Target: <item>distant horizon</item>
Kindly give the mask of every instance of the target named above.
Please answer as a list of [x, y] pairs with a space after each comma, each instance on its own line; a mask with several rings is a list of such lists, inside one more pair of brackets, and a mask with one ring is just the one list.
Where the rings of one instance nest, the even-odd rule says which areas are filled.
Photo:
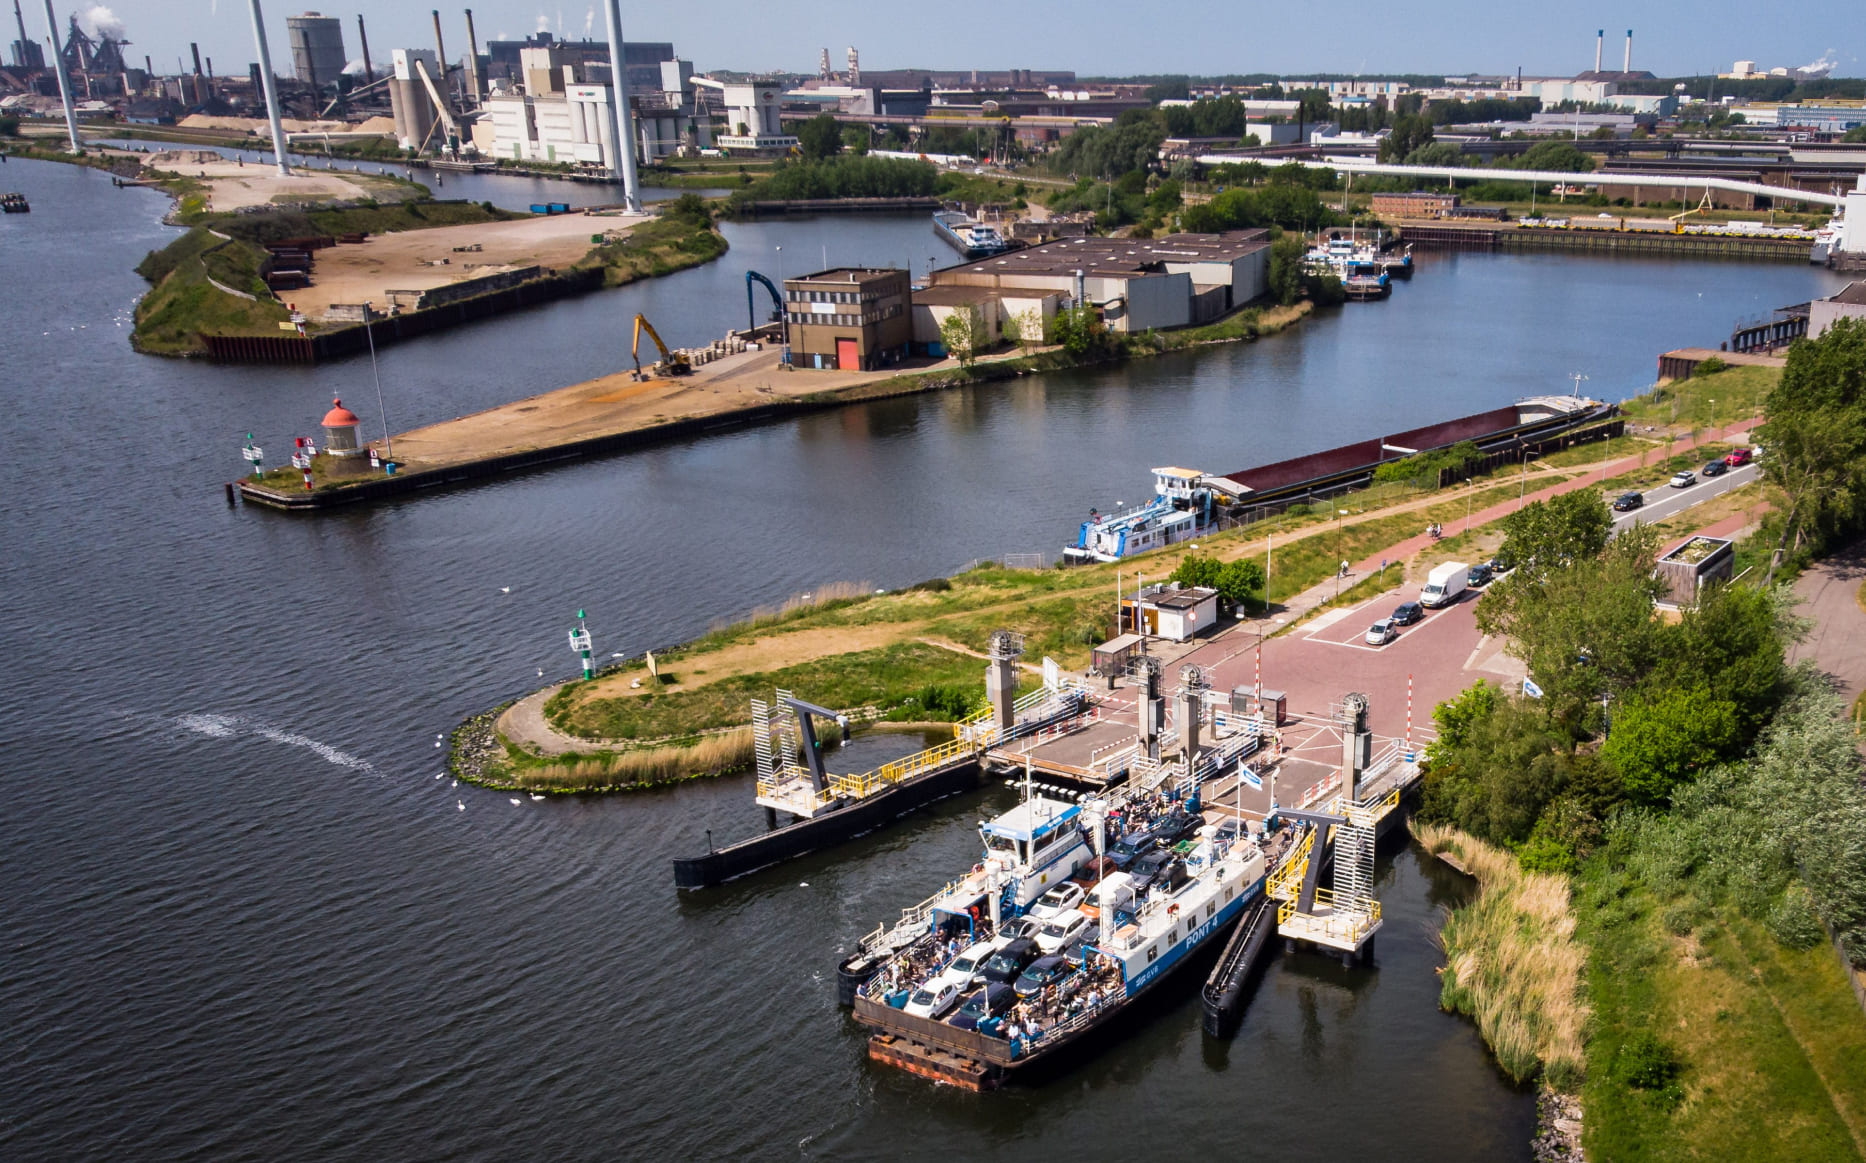
[[[698, 70], [815, 75], [823, 47], [838, 75], [845, 70], [847, 45], [859, 47], [865, 70], [1071, 70], [1079, 76], [1114, 79], [1153, 76], [1215, 77], [1263, 74], [1292, 78], [1329, 74], [1344, 77], [1515, 75], [1569, 77], [1594, 68], [1596, 29], [1605, 29], [1601, 68], [1620, 69], [1628, 25], [1633, 29], [1632, 68], [1666, 78], [1729, 73], [1736, 59], [1753, 60], [1762, 71], [1833, 61], [1835, 79], [1866, 76], [1866, 4], [1812, 27], [1751, 27], [1746, 5], [1710, 0], [1685, 13], [1673, 0], [1634, 0], [1612, 16], [1600, 11], [1519, 21], [1497, 29], [1495, 5], [1475, 0], [1447, 0], [1424, 31], [1415, 16], [1365, 0], [1337, 0], [1324, 27], [1308, 12], [1272, 11], [1241, 20], [1235, 8], [1208, 0], [1185, 0], [1166, 18], [1136, 12], [1133, 26], [1114, 35], [1106, 22], [1084, 21], [1079, 7], [1043, 0], [995, 12], [990, 36], [980, 39], [978, 23], [961, 19], [907, 22], [879, 9], [856, 9], [809, 21], [743, 0], [721, 0], [704, 10], [622, 7], [627, 40], [668, 42]], [[74, 11], [85, 28], [114, 28], [131, 43], [125, 54], [134, 65], [146, 54], [162, 74], [197, 41], [220, 75], [242, 75], [257, 56], [246, 5], [229, 0], [126, 0], [119, 8], [54, 1], [61, 29]], [[478, 0], [472, 6], [479, 41], [522, 39], [540, 30], [568, 39], [607, 39], [603, 8], [588, 0], [582, 7]], [[361, 60], [356, 18], [359, 6], [367, 20], [372, 62], [386, 62], [397, 47], [432, 48], [435, 34], [427, 6], [369, 4], [321, 10], [342, 20], [346, 57]], [[269, 48], [275, 73], [292, 72], [284, 21], [312, 4], [265, 4]], [[464, 7], [442, 8], [443, 36], [450, 60], [465, 54]], [[27, 13], [27, 35], [44, 43], [44, 9]], [[1468, 67], [1444, 70], [1421, 61], [1460, 57]], [[18, 35], [9, 23], [3, 42]]]

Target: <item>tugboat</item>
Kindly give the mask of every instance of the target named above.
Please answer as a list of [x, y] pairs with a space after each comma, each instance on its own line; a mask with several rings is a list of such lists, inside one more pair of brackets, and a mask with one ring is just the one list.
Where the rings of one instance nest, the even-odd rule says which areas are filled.
[[[1265, 889], [1266, 855], [1234, 822], [1204, 823], [1193, 794], [1159, 788], [1081, 804], [1031, 792], [1027, 781], [1024, 802], [982, 825], [983, 859], [889, 929], [879, 928], [840, 968], [839, 979], [852, 996], [854, 1018], [871, 1029], [869, 1057], [924, 1077], [974, 1090], [994, 1090], [1019, 1071], [1057, 1059], [1114, 1020], [1203, 948], [1213, 947]], [[1111, 847], [1104, 842], [1111, 827], [1122, 837]]]
[[30, 206], [25, 196], [18, 192], [8, 192], [0, 196], [0, 211], [9, 214], [30, 212]]

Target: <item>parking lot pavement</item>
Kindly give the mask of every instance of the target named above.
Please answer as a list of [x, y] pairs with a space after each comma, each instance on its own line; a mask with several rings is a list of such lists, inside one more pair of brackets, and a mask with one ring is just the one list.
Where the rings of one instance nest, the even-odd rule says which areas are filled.
[[[1378, 648], [1363, 642], [1368, 627], [1403, 601], [1416, 599], [1416, 588], [1396, 588], [1340, 613], [1331, 610], [1306, 626], [1261, 643], [1262, 686], [1288, 693], [1288, 710], [1295, 715], [1320, 716], [1345, 693], [1356, 690], [1370, 697], [1370, 728], [1380, 735], [1401, 736], [1406, 728], [1408, 682], [1411, 678], [1415, 734], [1431, 723], [1431, 708], [1482, 678], [1505, 683], [1513, 660], [1498, 660], [1497, 644], [1481, 635], [1474, 622], [1478, 591], [1467, 591], [1463, 599], [1448, 608], [1429, 612], [1425, 621], [1401, 628], [1399, 639]], [[1196, 651], [1182, 661], [1201, 664], [1216, 688], [1251, 687], [1256, 679], [1257, 640], [1248, 633], [1233, 633]]]

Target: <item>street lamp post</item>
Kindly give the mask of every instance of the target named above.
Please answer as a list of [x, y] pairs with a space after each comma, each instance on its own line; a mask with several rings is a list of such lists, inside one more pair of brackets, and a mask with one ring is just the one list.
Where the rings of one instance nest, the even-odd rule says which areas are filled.
[[379, 409], [384, 435], [384, 452], [383, 459], [386, 464], [392, 464], [392, 440], [386, 417], [386, 410], [373, 338], [373, 307], [365, 302], [364, 307], [365, 318], [364, 323], [369, 349], [373, 376], [379, 404]]

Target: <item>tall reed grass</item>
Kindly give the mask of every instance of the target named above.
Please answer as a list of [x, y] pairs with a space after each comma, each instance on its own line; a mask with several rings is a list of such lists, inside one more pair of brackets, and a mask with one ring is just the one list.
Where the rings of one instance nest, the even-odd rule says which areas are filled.
[[678, 780], [723, 774], [749, 765], [754, 757], [753, 731], [748, 728], [709, 735], [688, 746], [656, 747], [579, 756], [562, 762], [520, 769], [513, 774], [513, 782], [524, 789], [563, 791], [607, 789], [658, 784]]
[[825, 583], [806, 593], [793, 594], [777, 605], [758, 606], [741, 619], [717, 619], [709, 629], [714, 633], [750, 626], [758, 626], [781, 622], [799, 613], [837, 602], [851, 601], [875, 595], [875, 588], [871, 582], [838, 581]]
[[1505, 1072], [1520, 1083], [1540, 1072], [1556, 1090], [1573, 1093], [1585, 1073], [1585, 1037], [1590, 1010], [1581, 987], [1586, 955], [1575, 937], [1576, 920], [1570, 905], [1570, 886], [1563, 876], [1523, 872], [1513, 854], [1450, 828], [1415, 823], [1415, 836], [1431, 853], [1449, 852], [1478, 882], [1478, 897], [1449, 916], [1439, 936], [1448, 963], [1441, 973], [1441, 1004], [1446, 1010], [1471, 1016]]

